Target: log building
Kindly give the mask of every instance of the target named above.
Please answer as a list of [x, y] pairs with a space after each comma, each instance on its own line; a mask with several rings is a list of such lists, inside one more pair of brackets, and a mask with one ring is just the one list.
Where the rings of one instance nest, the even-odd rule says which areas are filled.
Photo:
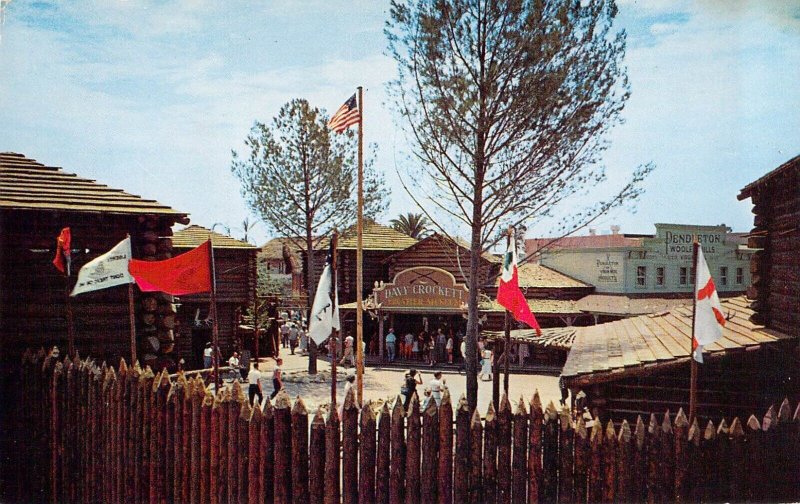
[[[175, 255], [187, 252], [212, 239], [215, 267], [217, 307], [220, 349], [225, 359], [235, 350], [249, 349], [253, 353], [252, 330], [247, 341], [237, 341], [238, 330], [241, 315], [253, 306], [256, 290], [256, 258], [258, 247], [197, 225], [192, 225], [176, 232], [172, 238]], [[185, 359], [189, 368], [201, 368], [204, 345], [211, 339], [211, 327], [203, 321], [209, 317], [210, 294], [194, 294], [177, 297], [178, 308], [179, 336], [176, 340], [175, 354]]]
[[[12, 357], [25, 348], [58, 345], [63, 352], [67, 347], [67, 294], [71, 289], [80, 268], [88, 261], [106, 252], [128, 235], [132, 238], [134, 258], [157, 260], [171, 256], [171, 228], [176, 223], [188, 224], [188, 215], [162, 204], [66, 171], [59, 167], [47, 166], [18, 153], [0, 153], [0, 355]], [[76, 296], [71, 300], [76, 348], [81, 355], [102, 359], [130, 358], [128, 291], [123, 285]], [[138, 289], [134, 289], [138, 325], [146, 316], [153, 328], [152, 336], [168, 348], [175, 335], [161, 323], [161, 319], [171, 315], [172, 303], [168, 297], [158, 295], [145, 307], [140, 302]], [[63, 227], [70, 227], [72, 236], [72, 275], [67, 279], [52, 264], [56, 248], [56, 239]], [[140, 344], [144, 335], [139, 333]]]

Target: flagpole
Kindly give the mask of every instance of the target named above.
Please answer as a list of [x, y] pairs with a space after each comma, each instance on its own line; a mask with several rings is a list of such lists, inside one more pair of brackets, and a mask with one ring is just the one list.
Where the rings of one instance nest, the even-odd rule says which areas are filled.
[[697, 402], [697, 385], [698, 369], [697, 362], [694, 356], [695, 325], [697, 306], [697, 271], [698, 249], [699, 245], [696, 236], [693, 241], [693, 256], [692, 263], [695, 274], [694, 277], [692, 297], [693, 298], [692, 329], [690, 340], [690, 359], [691, 363], [690, 380], [689, 420], [691, 426], [695, 418]]
[[[130, 334], [131, 356], [131, 363], [136, 363], [136, 333], [135, 324], [134, 303], [133, 296], [134, 298], [133, 283], [129, 281], [128, 286], [128, 308], [129, 318]], [[131, 235], [127, 233], [126, 237], [129, 241]]]
[[[509, 395], [509, 369], [510, 363], [509, 352], [511, 347], [510, 330], [510, 313], [508, 309], [505, 309], [504, 327], [505, 337], [504, 351], [503, 355], [505, 356], [504, 369], [504, 391], [507, 398]], [[510, 250], [512, 237], [513, 237], [513, 228], [509, 226], [507, 233], [507, 250]]]
[[[331, 336], [329, 340], [330, 344], [331, 366], [331, 411], [335, 410], [336, 404], [337, 370], [337, 356], [336, 329], [331, 326]], [[331, 291], [332, 321], [336, 311], [337, 269], [336, 265], [337, 261], [338, 233], [334, 230], [331, 240], [332, 247], [330, 271], [331, 273]], [[340, 328], [340, 338], [341, 336], [341, 326]]]
[[363, 404], [363, 353], [362, 349], [363, 333], [363, 237], [363, 208], [364, 204], [363, 195], [363, 89], [360, 85], [357, 89], [359, 118], [358, 143], [358, 166], [357, 189], [357, 253], [356, 292], [357, 299], [356, 322], [356, 345], [357, 389], [357, 399], [359, 404]]
[[219, 371], [219, 360], [221, 357], [218, 346], [219, 342], [218, 321], [216, 299], [216, 289], [215, 266], [212, 233], [210, 231], [208, 240], [210, 251], [209, 256], [211, 276], [211, 301], [210, 308], [212, 323], [212, 352], [213, 358], [212, 358], [215, 389], [220, 391], [221, 383], [221, 379]]
[[72, 360], [75, 356], [76, 349], [75, 348], [74, 325], [70, 293], [70, 279], [69, 275], [70, 271], [69, 264], [69, 260], [68, 258], [67, 275], [65, 278], [65, 292], [66, 308], [67, 322], [68, 344], [68, 355]]

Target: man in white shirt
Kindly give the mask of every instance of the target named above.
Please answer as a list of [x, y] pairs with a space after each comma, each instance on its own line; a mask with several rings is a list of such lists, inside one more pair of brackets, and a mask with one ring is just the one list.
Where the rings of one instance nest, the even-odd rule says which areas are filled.
[[212, 344], [211, 342], [207, 342], [203, 352], [203, 365], [204, 369], [208, 369], [212, 367], [213, 362], [212, 357], [213, 355]]
[[257, 362], [255, 359], [251, 364], [251, 368], [248, 374], [247, 378], [249, 386], [248, 392], [249, 394], [249, 401], [252, 406], [255, 397], [258, 396], [260, 403], [263, 403], [263, 397], [260, 384], [260, 380], [262, 376], [260, 371], [258, 369]]
[[446, 382], [442, 375], [442, 371], [438, 371], [434, 373], [434, 378], [430, 380], [429, 385], [429, 390], [430, 388], [432, 398], [436, 401], [437, 407], [441, 405], [442, 395], [443, 392], [446, 387]]
[[229, 358], [228, 363], [229, 367], [231, 367], [231, 372], [234, 379], [238, 379], [240, 375], [240, 363], [239, 356], [238, 352], [234, 352], [232, 356]]
[[354, 354], [354, 338], [348, 334], [344, 341], [345, 345], [343, 351], [343, 355], [340, 364], [344, 365], [347, 360], [351, 366], [355, 365]]

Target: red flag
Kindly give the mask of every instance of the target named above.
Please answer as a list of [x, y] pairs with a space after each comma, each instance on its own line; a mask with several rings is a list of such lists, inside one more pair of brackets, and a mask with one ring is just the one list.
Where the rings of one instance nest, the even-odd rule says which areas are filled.
[[173, 258], [161, 261], [147, 261], [131, 259], [128, 268], [140, 289], [145, 292], [158, 291], [174, 295], [179, 295], [212, 292], [212, 283], [210, 263], [211, 253], [211, 242], [210, 240], [192, 250]]
[[530, 310], [527, 301], [518, 284], [518, 272], [515, 240], [512, 234], [509, 240], [507, 252], [504, 257], [502, 274], [500, 280], [497, 295], [497, 302], [506, 308], [516, 320], [527, 324], [532, 328], [536, 330], [537, 335], [541, 335], [541, 330], [537, 320]]
[[71, 232], [69, 227], [64, 227], [57, 238], [57, 248], [55, 257], [53, 261], [54, 266], [60, 271], [68, 276], [70, 275], [71, 259]]

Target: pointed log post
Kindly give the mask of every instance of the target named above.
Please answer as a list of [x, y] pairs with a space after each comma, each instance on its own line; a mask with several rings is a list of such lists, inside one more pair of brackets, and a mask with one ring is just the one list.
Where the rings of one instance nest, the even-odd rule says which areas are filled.
[[729, 491], [729, 495], [732, 500], [741, 500], [745, 498], [745, 487], [744, 482], [746, 478], [744, 461], [746, 454], [744, 443], [744, 430], [738, 416], [732, 422], [729, 431], [730, 440], [729, 449], [729, 456], [730, 460], [729, 473], [730, 480]]
[[[111, 503], [115, 502], [114, 495], [114, 470], [113, 466], [114, 458], [114, 445], [115, 441], [114, 434], [116, 419], [115, 413], [117, 408], [114, 393], [116, 380], [116, 376], [113, 368], [108, 368], [104, 385], [104, 403], [106, 407], [104, 434], [104, 494], [103, 501]], [[159, 475], [159, 490], [163, 496], [164, 488], [163, 473], [164, 469], [160, 467], [162, 472]], [[162, 407], [163, 417], [161, 422], [166, 422], [166, 396], [164, 394]], [[52, 490], [49, 497], [53, 498]], [[49, 414], [53, 414], [52, 408]]]
[[275, 398], [274, 419], [274, 479], [273, 484], [274, 500], [275, 504], [288, 504], [292, 502], [292, 487], [291, 458], [292, 449], [291, 410], [291, 401], [285, 390], [281, 390]]
[[669, 411], [667, 410], [661, 424], [659, 442], [660, 440], [659, 450], [661, 462], [661, 472], [659, 482], [659, 498], [663, 501], [674, 501], [675, 485], [675, 441], [673, 429]]
[[308, 412], [302, 399], [299, 396], [295, 401], [294, 405], [291, 411], [291, 451], [292, 497], [294, 502], [304, 503], [309, 501], [309, 469], [308, 446], [309, 437], [308, 420]]
[[390, 439], [391, 443], [390, 471], [389, 488], [389, 500], [390, 504], [400, 504], [404, 502], [405, 477], [406, 459], [406, 449], [404, 429], [405, 415], [402, 398], [398, 395], [395, 400], [392, 410]]
[[688, 458], [686, 482], [688, 498], [688, 502], [699, 502], [701, 493], [700, 480], [703, 477], [699, 474], [702, 464], [701, 440], [702, 432], [696, 417], [690, 427], [687, 436], [687, 454]]
[[632, 442], [633, 436], [627, 420], [622, 421], [617, 439], [617, 479], [616, 500], [619, 502], [629, 502], [633, 499], [631, 498], [633, 484], [631, 467], [633, 463], [633, 449]]
[[659, 452], [660, 444], [660, 429], [655, 414], [651, 413], [647, 428], [646, 442], [647, 450], [647, 478], [646, 482], [647, 492], [647, 502], [660, 502], [659, 493], [659, 486], [661, 463]]
[[498, 421], [494, 407], [494, 404], [490, 401], [484, 423], [484, 441], [483, 464], [483, 494], [484, 502], [489, 503], [493, 503], [497, 502], [497, 459]]
[[[167, 395], [166, 402], [165, 418], [164, 437], [164, 492], [167, 502], [174, 502], [174, 489], [175, 431], [175, 417], [177, 405], [177, 383], [171, 381]], [[115, 490], [112, 502], [117, 502], [117, 494]]]
[[[141, 443], [140, 476], [142, 480], [140, 487], [140, 502], [148, 502], [150, 493], [151, 484], [150, 475], [150, 466], [151, 448], [156, 449], [151, 443], [152, 428], [151, 411], [153, 384], [156, 377], [149, 366], [145, 368], [140, 380], [141, 428]], [[87, 447], [87, 453], [92, 449]]]
[[209, 500], [211, 504], [217, 504], [221, 502], [220, 498], [219, 483], [222, 478], [221, 473], [220, 462], [222, 458], [220, 455], [221, 426], [221, 418], [223, 409], [228, 409], [222, 405], [224, 395], [221, 390], [217, 390], [214, 399], [211, 412], [211, 430], [210, 434], [209, 465], [210, 478], [209, 485]]
[[637, 418], [636, 427], [634, 431], [633, 450], [633, 457], [634, 463], [631, 469], [633, 473], [633, 501], [640, 502], [645, 501], [647, 497], [647, 479], [648, 471], [647, 464], [646, 427], [640, 414]]
[[588, 494], [588, 473], [591, 459], [590, 438], [590, 432], [587, 428], [584, 418], [579, 415], [577, 421], [574, 434], [574, 502], [586, 503]]
[[483, 427], [480, 415], [476, 407], [473, 413], [470, 423], [470, 450], [469, 489], [469, 502], [475, 504], [483, 503], [483, 487], [482, 483], [483, 479], [482, 473], [483, 453]]
[[438, 454], [439, 420], [438, 409], [435, 400], [431, 397], [423, 414], [422, 431], [422, 465], [419, 482], [421, 489], [421, 499], [423, 503], [433, 503], [437, 502], [438, 478]]
[[247, 502], [258, 503], [264, 502], [261, 498], [262, 494], [263, 474], [261, 470], [261, 456], [267, 454], [260, 450], [260, 437], [263, 415], [258, 397], [255, 397], [254, 401], [248, 429], [248, 486]]
[[337, 411], [336, 404], [332, 402], [326, 425], [325, 448], [326, 449], [325, 462], [325, 491], [324, 504], [340, 504], [340, 426]]
[[588, 467], [588, 496], [589, 502], [601, 502], [603, 495], [603, 439], [604, 435], [601, 422], [599, 418], [595, 418], [592, 422], [590, 434], [590, 455]]
[[667, 495], [666, 498], [677, 503], [682, 503], [688, 501], [687, 483], [686, 479], [689, 466], [688, 453], [688, 433], [689, 425], [688, 420], [682, 408], [680, 408], [676, 417], [674, 429], [674, 485], [667, 489], [673, 488], [673, 492]]
[[248, 443], [250, 419], [252, 415], [252, 409], [247, 398], [243, 396], [243, 400], [241, 404], [240, 413], [238, 420], [238, 439], [237, 462], [237, 470], [238, 502], [248, 502], [248, 498], [249, 492], [248, 488], [249, 482], [249, 450]]
[[786, 440], [780, 440], [778, 435], [780, 428], [780, 424], [778, 416], [778, 410], [772, 404], [762, 419], [762, 431], [761, 433], [763, 449], [761, 454], [763, 463], [765, 467], [773, 467], [777, 469], [771, 476], [771, 483], [764, 488], [763, 498], [768, 501], [779, 501], [779, 492], [780, 480], [783, 476], [781, 472], [782, 468], [777, 467], [779, 460], [779, 456], [780, 444]]
[[154, 393], [154, 400], [153, 429], [151, 438], [153, 449], [151, 450], [152, 454], [150, 472], [151, 489], [150, 490], [150, 500], [151, 504], [157, 504], [166, 499], [164, 478], [165, 466], [165, 439], [166, 405], [166, 397], [168, 393], [169, 381], [169, 376], [164, 369], [155, 380], [153, 391]]
[[616, 496], [616, 492], [617, 474], [616, 470], [618, 466], [616, 458], [618, 449], [617, 444], [617, 436], [614, 428], [613, 421], [609, 420], [605, 430], [605, 438], [603, 442], [603, 466], [604, 474], [603, 478], [604, 482], [603, 487], [603, 501], [609, 503], [615, 502]]
[[[239, 381], [234, 380], [231, 390], [231, 401], [229, 402], [228, 417], [228, 425], [227, 474], [227, 497], [229, 503], [237, 502], [239, 497], [239, 487], [238, 483], [239, 469], [239, 432], [238, 423], [241, 412], [241, 405], [245, 400], [243, 392]], [[284, 455], [288, 456], [290, 452], [290, 446], [288, 443], [284, 446], [285, 450]], [[287, 405], [286, 410], [287, 418], [289, 414]], [[287, 483], [290, 481], [288, 478], [283, 481]], [[287, 423], [291, 420], [287, 419]]]
[[542, 435], [544, 414], [538, 390], [537, 388], [530, 403], [529, 449], [528, 450], [528, 501], [532, 503], [538, 502], [541, 496], [542, 468]]
[[373, 504], [375, 500], [376, 448], [376, 419], [370, 401], [366, 400], [361, 410], [360, 423], [359, 463], [359, 491], [358, 489], [359, 502], [369, 504]]
[[356, 504], [358, 501], [358, 451], [359, 447], [358, 430], [358, 407], [356, 399], [356, 392], [355, 387], [350, 389], [344, 399], [342, 414], [342, 502], [345, 504]]
[[261, 497], [258, 501], [262, 503], [273, 502], [274, 494], [274, 446], [274, 408], [268, 396], [264, 398], [263, 415], [259, 440], [261, 456], [260, 472], [262, 476]]
[[[325, 423], [321, 408], [318, 408], [311, 423], [310, 431], [309, 476], [309, 502], [314, 503], [320, 503], [324, 502], [325, 477]], [[257, 501], [261, 503], [266, 502], [265, 498]]]
[[511, 501], [511, 467], [512, 449], [511, 445], [512, 423], [512, 414], [511, 405], [506, 394], [503, 394], [500, 401], [500, 406], [497, 419], [498, 419], [497, 437], [498, 441], [497, 460], [497, 478], [498, 482], [497, 497], [497, 502], [501, 504], [509, 504]]
[[174, 410], [173, 439], [173, 482], [172, 486], [173, 492], [172, 496], [173, 502], [184, 502], [182, 495], [182, 486], [184, 475], [183, 471], [187, 466], [184, 459], [184, 450], [185, 446], [183, 432], [183, 424], [184, 410], [186, 403], [184, 399], [186, 392], [186, 382], [182, 374], [177, 377], [175, 382], [174, 395], [175, 406]]
[[[528, 414], [524, 400], [521, 396], [513, 419], [513, 441], [512, 446], [513, 450], [512, 471], [512, 501], [516, 504], [523, 504], [527, 502], [527, 461], [528, 455], [527, 450], [529, 437], [528, 436]], [[570, 465], [570, 474], [572, 469]]]
[[462, 394], [458, 401], [456, 409], [455, 446], [454, 472], [453, 479], [453, 501], [457, 503], [464, 503], [469, 501], [469, 480], [470, 458], [470, 417], [469, 408], [464, 394]]
[[414, 394], [409, 404], [409, 409], [407, 413], [407, 446], [406, 459], [405, 500], [406, 504], [420, 504], [420, 473], [421, 451], [421, 429], [420, 406], [417, 395]]
[[729, 500], [733, 497], [729, 495], [730, 477], [729, 471], [730, 459], [729, 429], [724, 418], [720, 421], [716, 431], [715, 452], [714, 459], [716, 463], [716, 471], [712, 493], [714, 500], [718, 501], [725, 500]]
[[197, 376], [192, 387], [192, 406], [191, 429], [190, 437], [191, 441], [190, 464], [190, 502], [194, 504], [200, 503], [200, 492], [202, 472], [201, 465], [201, 428], [202, 404], [205, 397], [205, 391], [204, 384], [201, 378]]
[[701, 463], [699, 471], [704, 477], [699, 479], [701, 490], [700, 497], [702, 501], [707, 502], [711, 501], [715, 492], [715, 486], [718, 480], [716, 473], [716, 430], [712, 421], [709, 421], [702, 435], [701, 450]]
[[220, 430], [219, 445], [219, 464], [218, 493], [218, 502], [223, 503], [228, 502], [229, 471], [230, 471], [228, 460], [229, 446], [229, 430], [230, 416], [232, 397], [232, 391], [230, 386], [225, 386], [223, 390], [222, 400], [220, 404], [220, 422], [219, 426]]
[[764, 486], [767, 482], [765, 481], [763, 453], [764, 449], [761, 423], [755, 415], [751, 415], [748, 420], [745, 430], [748, 456], [746, 460], [746, 471], [747, 475], [746, 482], [746, 496], [748, 501], [753, 502], [764, 501]]
[[183, 465], [181, 483], [181, 502], [186, 503], [190, 502], [191, 486], [191, 481], [192, 473], [198, 469], [191, 465], [192, 445], [192, 427], [193, 405], [194, 384], [193, 380], [186, 380], [184, 377], [185, 383], [184, 387], [183, 410], [183, 423], [182, 427], [183, 441]]
[[384, 402], [378, 421], [378, 428], [376, 474], [376, 489], [375, 502], [382, 504], [389, 503], [390, 460], [391, 456], [391, 414], [388, 407], [388, 403]]
[[445, 389], [442, 397], [441, 404], [439, 408], [439, 427], [438, 440], [437, 444], [439, 449], [438, 458], [438, 502], [441, 504], [452, 504], [453, 500], [453, 415], [451, 398], [448, 389]]
[[774, 455], [776, 463], [772, 466], [778, 469], [778, 483], [775, 487], [775, 499], [781, 501], [790, 501], [797, 493], [797, 474], [794, 470], [794, 466], [798, 453], [792, 450], [797, 429], [792, 423], [792, 411], [788, 398], [784, 398], [778, 410], [776, 429], [772, 429], [772, 440], [779, 440], [775, 445]]
[[210, 390], [205, 388], [205, 384], [201, 381], [202, 391], [202, 399], [200, 415], [200, 459], [199, 464], [200, 478], [199, 499], [202, 504], [207, 504], [211, 501], [210, 494], [210, 484], [212, 477], [211, 469], [210, 452], [212, 436], [211, 425], [212, 410], [214, 403], [214, 397]]
[[541, 495], [540, 497], [545, 502], [555, 502], [557, 498], [558, 486], [558, 436], [559, 432], [558, 419], [558, 414], [552, 401], [550, 401], [544, 413], [543, 433], [542, 440], [543, 463]]
[[559, 417], [559, 426], [560, 428], [559, 441], [560, 462], [559, 467], [559, 491], [558, 496], [559, 502], [574, 502], [575, 498], [574, 491], [573, 466], [573, 456], [574, 434], [570, 409], [565, 405], [561, 411]]

